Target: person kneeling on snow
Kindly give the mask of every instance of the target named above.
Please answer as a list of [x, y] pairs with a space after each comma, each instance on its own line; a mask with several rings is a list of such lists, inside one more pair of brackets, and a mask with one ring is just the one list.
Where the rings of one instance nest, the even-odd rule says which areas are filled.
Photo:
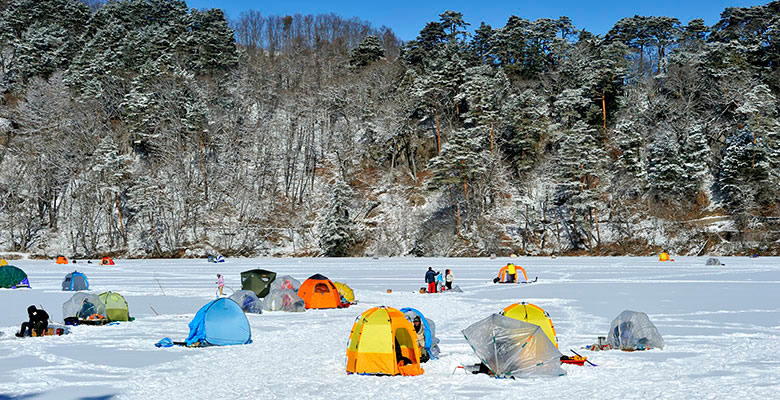
[[423, 363], [427, 362], [430, 358], [426, 350], [425, 345], [425, 332], [424, 327], [421, 322], [421, 318], [419, 316], [415, 316], [413, 321], [413, 325], [417, 334], [417, 344], [420, 350], [420, 362]]
[[428, 293], [435, 293], [437, 292], [436, 287], [436, 276], [440, 273], [438, 272], [433, 271], [432, 267], [429, 267], [428, 270], [425, 275], [425, 281], [428, 285]]
[[47, 330], [49, 316], [47, 312], [43, 310], [38, 310], [33, 304], [27, 308], [29, 317], [29, 321], [21, 323], [21, 331], [15, 335], [19, 337], [28, 336], [32, 336], [33, 328], [38, 336], [40, 336]]
[[444, 278], [443, 274], [439, 273], [440, 274], [436, 275], [436, 285], [437, 291], [444, 291], [445, 289], [444, 282]]

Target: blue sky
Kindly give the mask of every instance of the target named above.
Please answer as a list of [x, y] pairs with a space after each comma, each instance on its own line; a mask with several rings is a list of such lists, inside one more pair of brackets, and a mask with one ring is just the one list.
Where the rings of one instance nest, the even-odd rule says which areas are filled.
[[230, 18], [238, 17], [242, 11], [253, 9], [265, 15], [273, 15], [334, 13], [343, 17], [356, 17], [371, 22], [375, 27], [388, 26], [403, 40], [413, 40], [426, 22], [438, 20], [438, 14], [450, 9], [463, 13], [465, 20], [475, 28], [483, 21], [495, 27], [503, 26], [511, 14], [530, 19], [569, 16], [577, 28], [583, 28], [602, 35], [619, 19], [636, 15], [677, 17], [683, 23], [695, 18], [702, 18], [708, 26], [718, 21], [720, 13], [727, 7], [744, 7], [769, 3], [768, 1], [674, 0], [640, 1], [613, 0], [591, 1], [563, 0], [554, 1], [500, 0], [496, 1], [428, 0], [404, 0], [386, 1], [356, 0], [332, 1], [292, 0], [278, 1], [222, 0], [186, 0], [189, 6], [195, 8], [222, 8]]

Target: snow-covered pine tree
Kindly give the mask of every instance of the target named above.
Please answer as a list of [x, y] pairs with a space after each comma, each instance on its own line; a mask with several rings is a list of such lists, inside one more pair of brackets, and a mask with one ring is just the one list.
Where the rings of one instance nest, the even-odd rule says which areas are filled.
[[358, 70], [371, 64], [385, 57], [385, 52], [378, 37], [373, 35], [368, 35], [362, 40], [358, 46], [350, 51], [350, 56], [349, 65], [354, 70]]
[[100, 176], [102, 184], [99, 189], [106, 202], [105, 210], [108, 219], [109, 235], [109, 242], [112, 247], [114, 243], [114, 237], [111, 233], [111, 227], [114, 226], [113, 211], [115, 209], [117, 213], [119, 229], [116, 232], [120, 234], [124, 244], [127, 244], [127, 238], [122, 211], [120, 196], [124, 190], [123, 184], [127, 174], [127, 156], [121, 155], [118, 145], [110, 134], [102, 139], [93, 155], [93, 160], [94, 164], [92, 170]]
[[683, 192], [686, 185], [686, 173], [680, 154], [680, 149], [676, 138], [670, 131], [664, 122], [656, 129], [654, 141], [649, 145], [647, 157], [648, 161], [647, 170], [648, 194], [658, 201], [669, 201], [676, 200], [679, 194]]
[[[591, 237], [599, 239], [593, 224], [596, 222], [599, 197], [602, 191], [600, 180], [604, 172], [605, 156], [598, 131], [581, 121], [577, 121], [572, 127], [566, 130], [558, 154], [557, 162], [554, 167], [557, 182], [555, 203], [560, 206], [566, 206], [570, 211], [572, 224], [576, 231], [573, 238], [576, 242], [571, 244], [576, 248], [581, 240], [585, 243], [591, 243]], [[584, 235], [584, 240], [579, 236]]]
[[329, 185], [331, 192], [329, 203], [323, 219], [319, 226], [319, 242], [320, 248], [325, 256], [332, 257], [345, 257], [350, 255], [351, 248], [354, 243], [355, 239], [354, 223], [350, 216], [350, 207], [349, 202], [352, 197], [351, 190], [347, 184], [338, 179]]

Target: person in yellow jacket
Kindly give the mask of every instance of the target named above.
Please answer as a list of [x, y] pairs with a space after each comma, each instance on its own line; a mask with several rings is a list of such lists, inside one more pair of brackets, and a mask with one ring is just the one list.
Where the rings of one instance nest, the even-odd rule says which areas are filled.
[[513, 263], [509, 263], [508, 266], [507, 272], [508, 276], [508, 282], [511, 283], [516, 283], [516, 267]]

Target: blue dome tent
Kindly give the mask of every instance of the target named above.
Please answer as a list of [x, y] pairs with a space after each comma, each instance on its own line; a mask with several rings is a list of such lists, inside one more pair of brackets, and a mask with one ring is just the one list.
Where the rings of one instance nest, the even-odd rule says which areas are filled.
[[426, 318], [419, 310], [408, 307], [399, 310], [406, 315], [407, 320], [413, 321], [414, 316], [419, 316], [423, 325], [425, 338], [425, 349], [431, 359], [437, 359], [440, 352], [438, 345], [439, 340], [435, 335], [435, 325], [433, 321]]
[[74, 271], [74, 272], [67, 274], [62, 283], [62, 291], [72, 291], [89, 290], [89, 286], [88, 281], [86, 275], [80, 272]]
[[201, 308], [189, 324], [190, 332], [186, 340], [186, 346], [209, 346], [238, 345], [251, 343], [251, 331], [248, 320], [240, 306], [230, 298], [220, 298], [210, 302]]

